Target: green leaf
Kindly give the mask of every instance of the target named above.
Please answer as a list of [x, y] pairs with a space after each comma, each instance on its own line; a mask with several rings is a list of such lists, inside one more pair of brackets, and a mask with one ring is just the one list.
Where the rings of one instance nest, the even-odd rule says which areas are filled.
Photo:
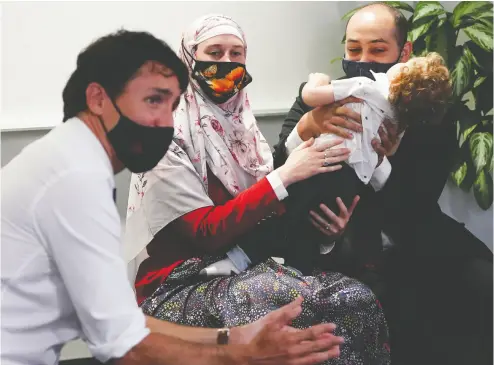
[[421, 54], [427, 53], [427, 51], [425, 37], [419, 37], [413, 44], [413, 57], [417, 57], [423, 55]]
[[333, 58], [330, 62], [330, 64], [332, 64], [337, 61], [340, 61], [344, 58], [340, 57], [335, 57], [337, 58]]
[[466, 164], [466, 175], [463, 179], [459, 186], [463, 191], [468, 192], [470, 191], [473, 184], [476, 178], [475, 169], [472, 162], [469, 149], [466, 143], [460, 150], [458, 163], [455, 165], [455, 169], [453, 171], [450, 175], [450, 179], [456, 184], [453, 174], [455, 172], [464, 164]]
[[480, 86], [486, 79], [486, 77], [485, 76], [481, 76], [477, 78], [474, 83], [473, 88], [476, 88]]
[[493, 32], [492, 25], [490, 28], [484, 24], [478, 23], [471, 26], [464, 28], [463, 30], [470, 39], [484, 50], [488, 52], [492, 52], [493, 48]]
[[[457, 126], [458, 128], [457, 135], [459, 142], [459, 147], [462, 147], [465, 141], [468, 140], [469, 135], [474, 131], [479, 124], [482, 118], [478, 110], [470, 110], [466, 105], [462, 103], [457, 103], [451, 111], [451, 115], [454, 115], [458, 121]], [[470, 156], [470, 150], [466, 151], [466, 155]]]
[[348, 21], [356, 12], [362, 8], [362, 6], [360, 7], [358, 7], [346, 13], [341, 19], [341, 20]]
[[435, 19], [424, 18], [413, 24], [413, 28], [409, 31], [408, 36], [408, 41], [412, 42], [413, 43], [414, 42], [419, 38], [427, 33], [430, 29], [430, 28], [438, 21]]
[[451, 178], [453, 182], [454, 182], [456, 186], [460, 187], [464, 180], [467, 174], [467, 163], [463, 162], [456, 170], [451, 173]]
[[400, 10], [405, 10], [405, 11], [413, 13], [414, 11], [413, 7], [406, 3], [407, 2], [395, 1], [385, 1], [386, 4]]
[[473, 185], [473, 189], [475, 198], [479, 206], [484, 210], [489, 209], [492, 204], [493, 200], [493, 187], [492, 180], [483, 169], [478, 175]]
[[455, 28], [459, 28], [465, 20], [478, 18], [482, 14], [491, 10], [493, 6], [492, 2], [486, 1], [461, 1], [455, 8], [452, 15], [451, 20], [452, 24]]
[[[485, 115], [493, 108], [493, 102], [494, 98], [493, 89], [493, 76], [492, 71], [489, 76], [483, 77], [481, 76], [477, 78], [476, 83], [478, 81], [478, 85], [473, 87], [472, 93], [475, 100], [475, 108], [480, 111]], [[483, 80], [483, 82], [478, 80]]]
[[471, 133], [477, 128], [477, 124], [475, 124], [468, 127], [462, 132], [461, 132], [459, 140], [459, 146], [461, 147], [463, 144], [468, 138]]
[[456, 38], [455, 31], [452, 26], [451, 23], [446, 21], [446, 18], [441, 18], [436, 28], [425, 37], [426, 48], [428, 52], [438, 52], [442, 56], [445, 61], [446, 65], [448, 65], [450, 53], [451, 53], [455, 45]]
[[473, 60], [477, 69], [483, 73], [492, 74], [493, 68], [493, 61], [492, 52], [487, 52], [480, 47], [475, 43], [470, 40], [464, 44], [467, 45], [473, 56]]
[[470, 150], [471, 155], [473, 163], [475, 167], [477, 174], [487, 166], [491, 161], [493, 153], [493, 138], [492, 133], [486, 132], [477, 132], [472, 134], [469, 140]]
[[437, 1], [419, 1], [415, 8], [413, 18], [413, 22], [416, 22], [421, 19], [434, 17], [434, 18], [445, 13], [445, 10], [441, 4]]
[[471, 82], [472, 76], [471, 52], [469, 51], [468, 47], [463, 47], [463, 51], [461, 56], [456, 63], [453, 71], [451, 77], [453, 84], [453, 96], [460, 99], [467, 90]]

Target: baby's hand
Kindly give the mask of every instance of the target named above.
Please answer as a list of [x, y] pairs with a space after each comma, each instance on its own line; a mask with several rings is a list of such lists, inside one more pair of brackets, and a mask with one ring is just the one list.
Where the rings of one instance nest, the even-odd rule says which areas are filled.
[[311, 73], [309, 76], [308, 82], [313, 85], [316, 86], [328, 85], [329, 84], [331, 80], [330, 76], [322, 73]]

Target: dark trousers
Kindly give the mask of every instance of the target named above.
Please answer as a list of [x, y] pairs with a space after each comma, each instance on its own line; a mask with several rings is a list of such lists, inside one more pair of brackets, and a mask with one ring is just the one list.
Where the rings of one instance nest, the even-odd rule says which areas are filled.
[[437, 247], [440, 242], [448, 242], [450, 250], [444, 249], [443, 255], [430, 251], [419, 251], [406, 247], [396, 247], [387, 251], [382, 274], [386, 284], [386, 294], [381, 298], [390, 330], [393, 363], [399, 364], [470, 365], [491, 365], [493, 361], [493, 301], [492, 252], [459, 223], [443, 214], [419, 239], [421, 246]]

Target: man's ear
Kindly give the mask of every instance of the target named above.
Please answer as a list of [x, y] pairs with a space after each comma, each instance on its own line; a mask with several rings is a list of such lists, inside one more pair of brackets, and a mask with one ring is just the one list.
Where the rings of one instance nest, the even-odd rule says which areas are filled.
[[413, 46], [411, 42], [407, 41], [404, 45], [400, 56], [400, 62], [407, 62], [410, 58], [412, 54], [413, 48]]
[[96, 115], [101, 116], [103, 112], [104, 100], [105, 92], [102, 86], [95, 82], [91, 82], [88, 86], [85, 93], [86, 97], [86, 101], [88, 109], [90, 112]]

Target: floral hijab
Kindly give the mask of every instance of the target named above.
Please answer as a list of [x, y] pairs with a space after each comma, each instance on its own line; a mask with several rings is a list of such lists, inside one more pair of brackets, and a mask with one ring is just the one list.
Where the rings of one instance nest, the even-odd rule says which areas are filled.
[[[136, 257], [147, 245], [158, 231], [180, 216], [201, 207], [214, 205], [208, 196], [208, 187], [207, 166], [234, 197], [267, 175], [273, 168], [273, 160], [270, 148], [260, 131], [249, 104], [245, 89], [241, 90], [225, 103], [217, 105], [204, 96], [196, 81], [190, 77], [190, 84], [182, 98], [174, 116], [175, 135], [169, 151], [154, 170], [141, 174], [133, 174], [131, 179], [125, 240], [125, 255], [129, 261]], [[245, 37], [239, 25], [230, 18], [222, 15], [208, 15], [196, 20], [183, 35], [179, 55], [192, 73], [194, 64], [193, 56], [197, 45], [206, 40], [218, 35], [230, 34], [238, 37], [246, 45]]]

